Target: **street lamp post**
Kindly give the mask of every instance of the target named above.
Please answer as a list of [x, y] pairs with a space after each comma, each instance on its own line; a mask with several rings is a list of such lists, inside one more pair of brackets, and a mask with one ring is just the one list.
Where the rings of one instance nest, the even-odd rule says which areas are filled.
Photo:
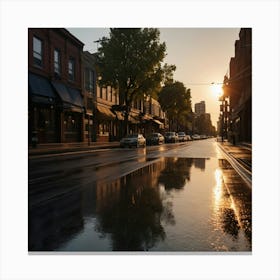
[[224, 138], [228, 138], [228, 107], [229, 103], [227, 97], [225, 97], [224, 95], [219, 98], [219, 101], [221, 101], [220, 108], [220, 128], [222, 140], [223, 143], [224, 139]]

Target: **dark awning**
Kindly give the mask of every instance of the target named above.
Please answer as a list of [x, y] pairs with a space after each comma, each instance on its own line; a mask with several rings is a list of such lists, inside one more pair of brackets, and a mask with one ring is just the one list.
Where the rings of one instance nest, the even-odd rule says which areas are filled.
[[32, 100], [32, 102], [37, 103], [50, 104], [54, 104], [56, 96], [54, 91], [48, 79], [41, 76], [30, 73], [28, 73], [28, 78], [29, 94]]
[[62, 83], [61, 82], [53, 81], [52, 84], [60, 97], [63, 103], [63, 108], [69, 110], [77, 112], [83, 112], [83, 100], [81, 95], [79, 91], [75, 89], [68, 87]]
[[52, 84], [63, 102], [66, 102], [71, 104], [72, 103], [72, 99], [68, 90], [67, 89], [67, 88], [63, 83], [59, 82], [53, 81]]
[[73, 104], [77, 106], [81, 107], [85, 106], [83, 104], [83, 99], [79, 90], [69, 87], [68, 88], [69, 92], [71, 96]]

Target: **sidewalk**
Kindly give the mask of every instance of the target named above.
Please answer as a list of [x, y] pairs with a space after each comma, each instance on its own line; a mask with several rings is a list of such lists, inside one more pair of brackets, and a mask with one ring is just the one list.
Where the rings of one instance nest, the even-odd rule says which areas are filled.
[[70, 152], [81, 151], [93, 150], [100, 149], [106, 149], [119, 147], [119, 142], [91, 142], [90, 145], [86, 142], [78, 142], [73, 143], [54, 143], [42, 144], [38, 144], [36, 148], [34, 148], [31, 146], [28, 147], [28, 156], [42, 155], [51, 154], [57, 154]]
[[225, 142], [218, 142], [218, 144], [221, 149], [225, 154], [227, 159], [240, 175], [251, 187], [252, 179], [252, 145], [249, 143], [240, 143], [236, 145], [234, 145], [227, 141], [223, 141]]

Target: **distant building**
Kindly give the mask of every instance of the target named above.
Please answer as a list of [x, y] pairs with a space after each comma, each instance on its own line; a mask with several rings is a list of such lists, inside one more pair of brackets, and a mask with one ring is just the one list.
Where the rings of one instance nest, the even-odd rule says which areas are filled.
[[195, 113], [198, 115], [205, 114], [206, 112], [206, 110], [205, 101], [201, 101], [201, 102], [195, 104]]
[[209, 113], [205, 113], [205, 118], [206, 120], [211, 122], [211, 114]]

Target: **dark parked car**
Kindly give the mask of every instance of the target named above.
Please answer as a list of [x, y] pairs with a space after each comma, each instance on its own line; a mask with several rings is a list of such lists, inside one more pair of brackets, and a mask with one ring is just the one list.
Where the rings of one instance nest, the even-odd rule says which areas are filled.
[[178, 134], [179, 142], [183, 142], [187, 141], [187, 137], [185, 133], [186, 132], [178, 132]]
[[176, 132], [166, 132], [164, 138], [165, 138], [165, 142], [168, 143], [175, 143], [179, 141], [179, 140], [178, 136]]
[[120, 147], [145, 147], [146, 145], [146, 140], [143, 136], [142, 134], [137, 134], [137, 133], [135, 134], [131, 134], [126, 136], [120, 140]]
[[153, 133], [151, 134], [146, 137], [146, 141], [147, 145], [153, 145], [157, 144], [157, 145], [165, 143], [164, 142], [164, 138], [162, 134], [158, 133]]

